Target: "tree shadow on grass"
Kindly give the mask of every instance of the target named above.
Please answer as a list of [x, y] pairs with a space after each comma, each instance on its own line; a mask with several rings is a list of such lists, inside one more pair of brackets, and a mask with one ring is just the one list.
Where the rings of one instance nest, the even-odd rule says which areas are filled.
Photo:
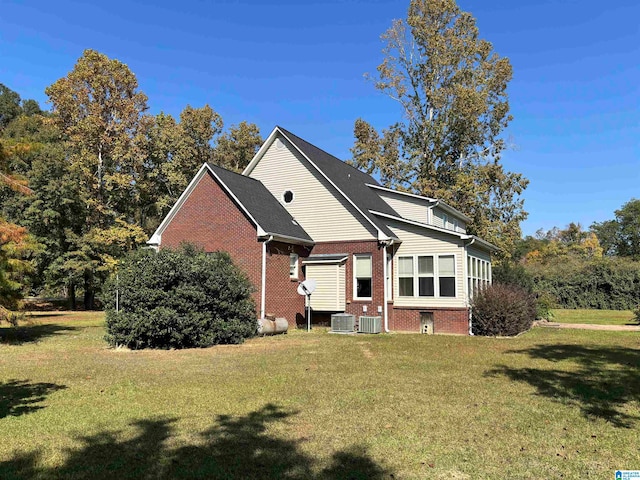
[[43, 408], [39, 403], [43, 401], [47, 395], [61, 389], [65, 389], [67, 386], [48, 383], [31, 383], [25, 380], [10, 380], [6, 382], [0, 382], [0, 419], [10, 416], [18, 416], [30, 413]]
[[15, 327], [0, 327], [0, 343], [18, 345], [25, 343], [30, 343], [39, 341], [44, 338], [59, 334], [61, 332], [77, 330], [79, 328], [66, 325], [54, 324], [28, 324]]
[[6, 462], [0, 463], [0, 478], [32, 479], [41, 478], [102, 479], [136, 479], [140, 478], [169, 479], [193, 478], [210, 479], [283, 479], [300, 480], [375, 479], [393, 478], [389, 472], [371, 459], [363, 447], [356, 446], [334, 454], [330, 465], [322, 469], [317, 460], [302, 451], [298, 440], [271, 435], [267, 432], [267, 424], [285, 420], [296, 413], [269, 404], [256, 411], [240, 417], [218, 416], [213, 426], [200, 434], [200, 440], [189, 445], [175, 446], [172, 441], [174, 419], [143, 420], [135, 423], [136, 434], [133, 438], [122, 440], [119, 432], [107, 432], [79, 438], [82, 447], [70, 451], [64, 464], [57, 468], [39, 467], [39, 455], [34, 452], [23, 453]]
[[554, 364], [563, 363], [562, 368], [514, 368], [502, 365], [486, 373], [487, 376], [505, 375], [512, 380], [528, 383], [537, 389], [538, 394], [566, 404], [576, 405], [587, 418], [602, 418], [617, 427], [631, 428], [640, 417], [626, 413], [622, 410], [630, 402], [640, 402], [640, 350], [620, 347], [596, 347], [566, 344], [568, 345], [539, 345], [523, 350], [513, 350], [506, 353], [525, 354], [534, 359], [544, 359]]

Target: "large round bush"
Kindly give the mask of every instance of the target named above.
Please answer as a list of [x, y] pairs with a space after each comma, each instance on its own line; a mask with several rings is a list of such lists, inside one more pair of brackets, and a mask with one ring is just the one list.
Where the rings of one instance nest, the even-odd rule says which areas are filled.
[[474, 334], [492, 336], [512, 336], [530, 329], [536, 317], [536, 300], [534, 295], [519, 287], [513, 285], [493, 284], [475, 293], [472, 302], [472, 329]]
[[205, 347], [217, 344], [237, 344], [256, 334], [257, 326], [254, 303], [251, 297], [253, 287], [247, 278], [232, 262], [228, 254], [220, 252], [207, 254], [191, 246], [183, 246], [176, 250], [163, 249], [158, 252], [143, 250], [133, 252], [122, 260], [117, 273], [106, 282], [103, 292], [103, 299], [106, 309], [107, 341], [114, 346], [124, 346], [135, 349], [150, 348], [176, 348]]

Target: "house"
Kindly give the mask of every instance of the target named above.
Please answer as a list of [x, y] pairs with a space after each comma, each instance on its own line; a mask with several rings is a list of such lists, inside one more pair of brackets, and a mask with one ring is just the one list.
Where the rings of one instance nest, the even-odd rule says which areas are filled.
[[297, 294], [298, 283], [306, 278], [315, 278], [318, 287], [309, 300], [314, 320], [327, 319], [331, 313], [344, 312], [358, 316], [380, 316], [386, 331], [403, 331], [464, 334], [470, 333], [469, 299], [474, 290], [491, 282], [491, 252], [497, 248], [482, 239], [466, 234], [466, 224], [470, 219], [461, 212], [436, 199], [396, 191], [380, 186], [375, 179], [282, 128], [277, 126], [241, 175], [210, 164], [204, 164], [148, 242], [155, 247], [174, 247], [186, 241], [200, 245], [207, 251], [226, 250], [256, 287], [255, 300], [261, 318], [268, 314], [286, 318], [291, 326], [305, 322], [305, 298]]

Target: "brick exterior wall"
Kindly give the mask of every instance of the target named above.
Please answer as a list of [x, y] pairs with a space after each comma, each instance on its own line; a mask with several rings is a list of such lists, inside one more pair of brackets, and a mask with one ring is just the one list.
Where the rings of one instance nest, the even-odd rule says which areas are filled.
[[161, 247], [176, 247], [183, 242], [193, 243], [203, 248], [206, 252], [225, 251], [230, 254], [235, 264], [245, 272], [256, 289], [253, 296], [258, 312], [260, 307], [260, 301], [262, 245], [257, 240], [256, 228], [227, 195], [208, 171], [198, 183], [171, 221], [162, 234]]
[[[384, 316], [378, 312], [378, 307], [384, 308], [384, 274], [383, 251], [376, 240], [366, 241], [359, 241], [321, 242], [316, 244], [313, 249], [312, 254], [348, 254], [345, 273], [346, 295], [346, 312], [358, 317], [363, 315], [372, 316]], [[372, 258], [372, 300], [362, 300], [354, 299], [353, 283], [354, 254], [369, 253]], [[330, 319], [330, 314], [317, 314], [314, 323], [328, 323]], [[367, 309], [366, 313], [362, 310], [365, 305]]]
[[423, 308], [419, 309], [414, 307], [393, 307], [389, 305], [389, 328], [393, 331], [397, 331], [420, 332], [420, 312], [433, 312], [434, 334], [442, 333], [453, 334], [468, 335], [469, 319], [469, 310], [466, 308]]
[[[304, 280], [302, 260], [311, 254], [334, 254], [343, 253], [348, 255], [345, 274], [346, 292], [346, 312], [358, 317], [363, 315], [384, 316], [377, 309], [384, 306], [384, 265], [383, 250], [375, 240], [360, 241], [318, 242], [313, 248], [279, 242], [267, 243], [266, 274], [266, 313], [286, 318], [291, 328], [306, 326], [304, 297], [297, 294], [298, 282]], [[208, 252], [227, 251], [235, 262], [247, 275], [255, 288], [253, 296], [256, 306], [256, 315], [259, 314], [261, 298], [262, 244], [257, 241], [256, 228], [210, 174], [206, 173], [177, 212], [162, 234], [161, 247], [176, 247], [184, 241], [198, 245]], [[434, 312], [434, 333], [468, 334], [468, 309], [440, 308], [396, 308], [391, 301], [388, 306], [390, 331], [420, 332], [420, 311]], [[353, 278], [354, 254], [369, 253], [372, 257], [372, 300], [353, 299]], [[300, 262], [298, 280], [289, 278], [290, 253], [298, 253]], [[329, 324], [331, 312], [313, 312], [313, 324]], [[362, 310], [366, 305], [367, 313]]]
[[[269, 242], [267, 246], [266, 293], [266, 314], [287, 318], [290, 328], [301, 327], [305, 325], [305, 297], [297, 293], [298, 283], [304, 280], [302, 261], [309, 255], [310, 251], [308, 247], [278, 242]], [[290, 256], [293, 252], [299, 255], [299, 275], [297, 279], [290, 279]]]

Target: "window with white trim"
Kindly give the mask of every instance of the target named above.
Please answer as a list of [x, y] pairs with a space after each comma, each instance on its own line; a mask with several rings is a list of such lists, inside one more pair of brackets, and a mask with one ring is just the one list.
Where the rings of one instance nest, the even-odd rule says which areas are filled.
[[418, 270], [418, 296], [423, 297], [431, 297], [435, 296], [434, 271], [434, 256], [417, 256]]
[[410, 297], [414, 296], [414, 287], [413, 262], [413, 257], [398, 257], [398, 262], [399, 296], [404, 297]]
[[365, 255], [354, 255], [354, 299], [372, 299], [372, 257], [369, 253]]
[[403, 297], [456, 297], [456, 268], [455, 255], [411, 255], [411, 256], [398, 256], [398, 296]]
[[294, 253], [290, 254], [290, 279], [295, 279], [296, 281], [299, 277], [299, 258], [298, 254]]
[[467, 256], [467, 283], [469, 295], [471, 298], [479, 290], [491, 284], [491, 262], [472, 256]]
[[440, 297], [456, 297], [455, 278], [455, 255], [442, 255], [438, 257], [438, 270], [439, 292]]

